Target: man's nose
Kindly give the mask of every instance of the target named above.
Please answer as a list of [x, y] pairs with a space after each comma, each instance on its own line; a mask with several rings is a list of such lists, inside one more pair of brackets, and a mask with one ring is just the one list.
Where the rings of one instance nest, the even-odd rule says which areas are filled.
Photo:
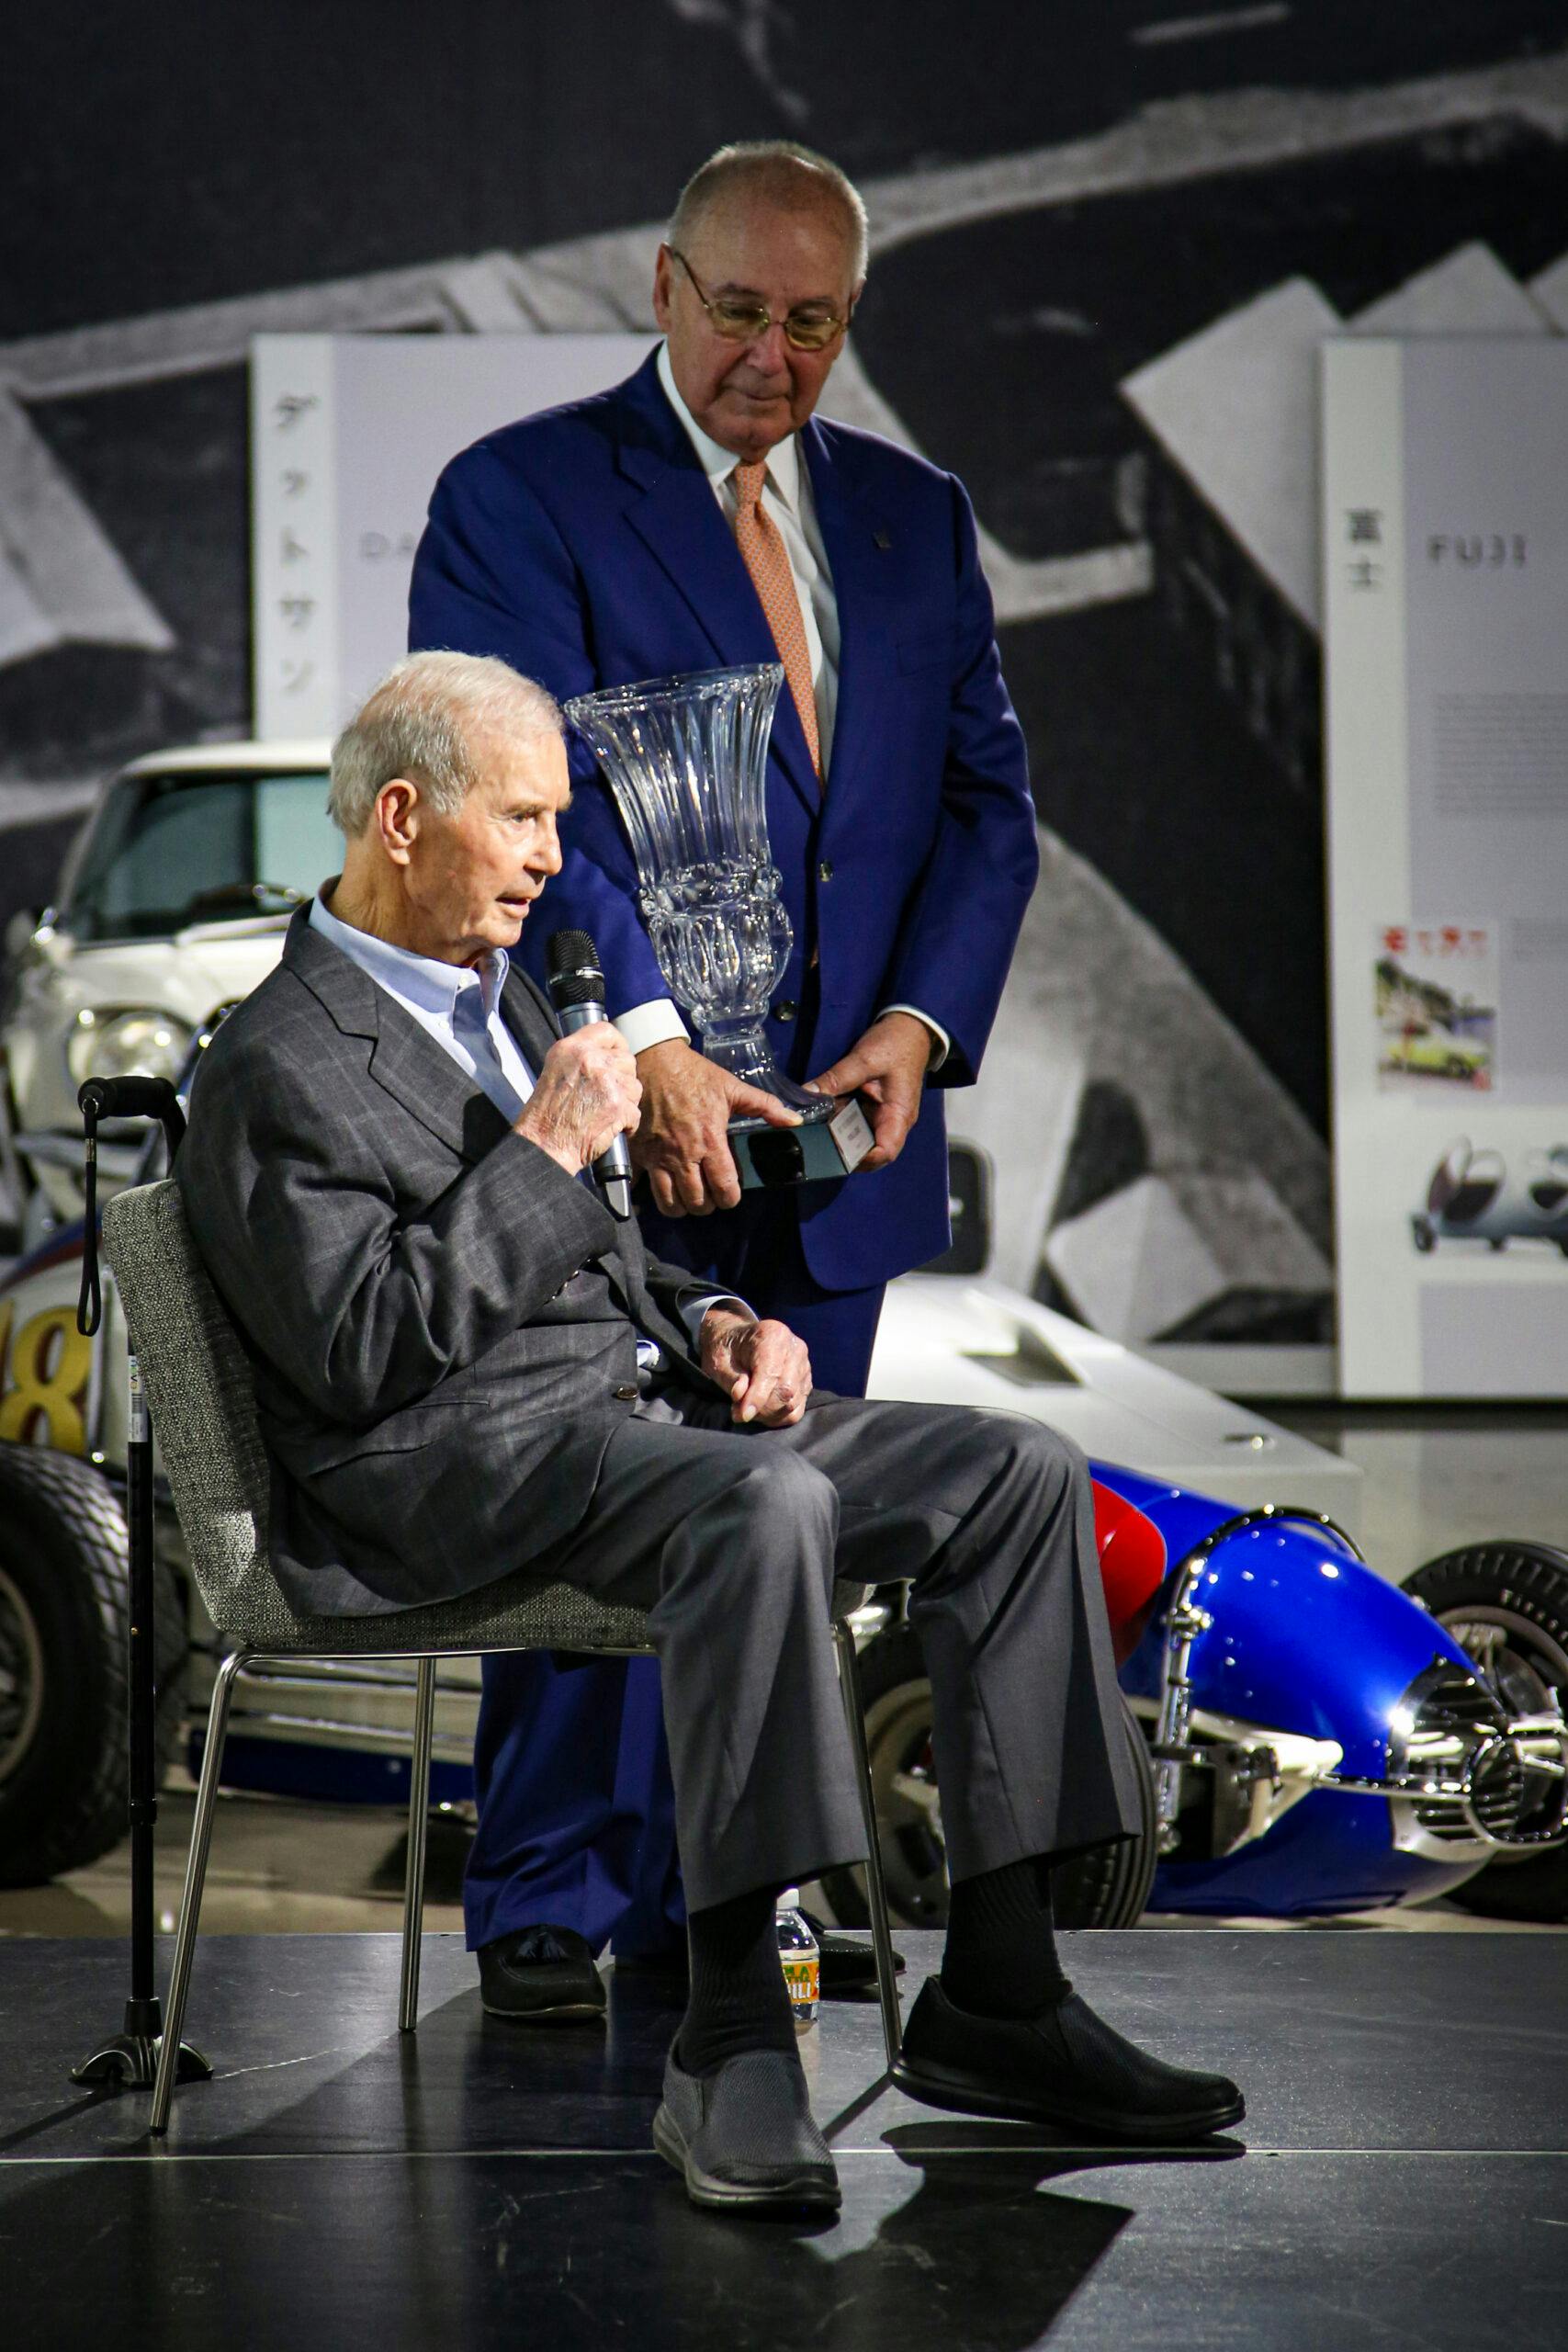
[[747, 347], [747, 355], [757, 372], [773, 378], [787, 374], [789, 347], [782, 322], [773, 319], [763, 333], [753, 338]]
[[538, 866], [547, 877], [558, 875], [562, 865], [562, 854], [558, 830], [552, 819], [542, 830], [537, 845], [535, 857], [531, 862]]

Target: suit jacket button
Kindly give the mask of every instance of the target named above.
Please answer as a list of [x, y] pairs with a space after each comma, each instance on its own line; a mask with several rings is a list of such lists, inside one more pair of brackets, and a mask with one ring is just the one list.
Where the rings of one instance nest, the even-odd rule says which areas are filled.
[[793, 1000], [781, 1000], [773, 1008], [773, 1017], [782, 1023], [792, 1022], [797, 1017], [798, 1004]]
[[637, 1398], [639, 1392], [636, 1384], [617, 1385], [613, 1392], [614, 1398], [618, 1401], [634, 1401]]

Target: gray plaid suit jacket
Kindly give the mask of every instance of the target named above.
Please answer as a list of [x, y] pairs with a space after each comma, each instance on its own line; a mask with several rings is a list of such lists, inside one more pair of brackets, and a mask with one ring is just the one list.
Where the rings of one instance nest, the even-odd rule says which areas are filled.
[[[334, 1613], [378, 1611], [454, 1595], [526, 1566], [575, 1530], [591, 1498], [612, 1430], [635, 1408], [637, 1333], [656, 1339], [680, 1376], [709, 1393], [678, 1310], [713, 1287], [649, 1258], [635, 1221], [616, 1221], [594, 1192], [510, 1129], [502, 1114], [417, 1023], [308, 922], [304, 909], [291, 922], [280, 966], [223, 1024], [203, 1059], [175, 1170], [196, 1244], [248, 1346], [273, 1476], [272, 1553], [286, 1596], [299, 1609]], [[558, 1033], [547, 999], [513, 965], [502, 1000], [504, 1016], [536, 1069]]]

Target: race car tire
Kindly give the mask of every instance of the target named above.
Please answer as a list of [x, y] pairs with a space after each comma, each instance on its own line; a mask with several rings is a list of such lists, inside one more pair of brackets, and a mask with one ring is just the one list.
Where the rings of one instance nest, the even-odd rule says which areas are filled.
[[[946, 1922], [948, 1895], [944, 1852], [935, 1810], [936, 1782], [931, 1756], [931, 1690], [915, 1633], [908, 1625], [893, 1627], [871, 1640], [859, 1657], [860, 1678], [889, 1910], [895, 1924], [906, 1928], [939, 1928]], [[1141, 1825], [1138, 1836], [1077, 1854], [1053, 1872], [1053, 1907], [1057, 1926], [1066, 1928], [1107, 1928], [1133, 1927], [1146, 1906], [1157, 1860], [1157, 1822], [1151, 1761], [1139, 1722], [1122, 1700], [1122, 1724], [1138, 1792]], [[869, 1923], [863, 1869], [857, 1866], [825, 1872], [820, 1885], [839, 1924], [853, 1928]]]
[[[0, 1444], [0, 1886], [33, 1886], [99, 1858], [125, 1835], [127, 1797], [129, 1558], [126, 1522], [113, 1493], [92, 1465], [73, 1456], [9, 1442]], [[157, 1771], [160, 1782], [175, 1747], [183, 1713], [186, 1632], [183, 1599], [172, 1571], [161, 1562], [156, 1568]]]
[[1065, 1928], [1122, 1928], [1135, 1926], [1148, 1905], [1158, 1860], [1158, 1822], [1153, 1769], [1147, 1741], [1138, 1720], [1123, 1698], [1122, 1704], [1122, 1721], [1136, 1788], [1140, 1827], [1132, 1838], [1091, 1849], [1055, 1868], [1052, 1874], [1053, 1908], [1056, 1924]]
[[[1493, 1680], [1484, 1645], [1464, 1637], [1464, 1629], [1483, 1627], [1495, 1634], [1510, 1658], [1538, 1679], [1568, 1713], [1568, 1555], [1550, 1546], [1524, 1542], [1498, 1541], [1461, 1547], [1425, 1565], [1407, 1580], [1405, 1589], [1416, 1596], [1472, 1654], [1484, 1679]], [[1483, 1917], [1548, 1922], [1568, 1919], [1568, 1842], [1545, 1849], [1499, 1856], [1450, 1893], [1450, 1900]], [[1528, 1704], [1532, 1693], [1527, 1686], [1517, 1692], [1520, 1704]]]

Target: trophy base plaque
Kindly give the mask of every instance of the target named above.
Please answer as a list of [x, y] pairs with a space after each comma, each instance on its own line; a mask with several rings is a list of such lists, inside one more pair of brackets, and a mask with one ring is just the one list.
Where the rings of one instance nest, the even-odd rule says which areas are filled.
[[857, 1097], [852, 1095], [839, 1100], [826, 1099], [805, 1109], [798, 1127], [773, 1127], [759, 1117], [743, 1117], [731, 1122], [728, 1133], [742, 1189], [782, 1188], [845, 1176], [853, 1171], [874, 1146], [874, 1132]]

